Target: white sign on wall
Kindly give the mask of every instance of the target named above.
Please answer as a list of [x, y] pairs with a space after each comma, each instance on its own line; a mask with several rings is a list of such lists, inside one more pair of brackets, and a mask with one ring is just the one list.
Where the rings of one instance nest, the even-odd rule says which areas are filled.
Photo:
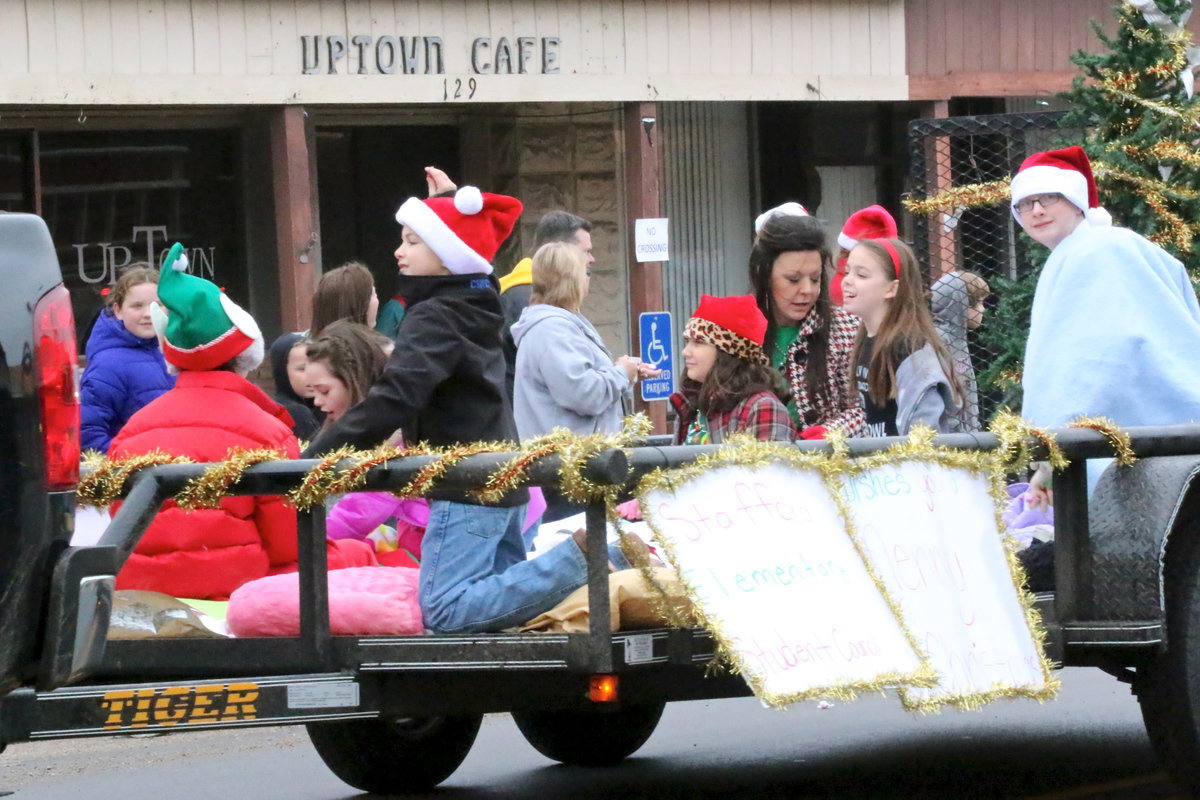
[[1037, 694], [1047, 690], [1050, 681], [1013, 581], [986, 478], [963, 470], [917, 461], [906, 461], [843, 477], [843, 494], [865, 551], [922, 648], [941, 677], [936, 689], [901, 688], [901, 698], [908, 707], [928, 707], [969, 697], [977, 704], [1004, 694]]
[[648, 218], [635, 220], [635, 253], [637, 262], [663, 262], [669, 260], [668, 228], [668, 218]]
[[848, 536], [835, 503], [817, 472], [773, 463], [757, 470], [741, 466], [715, 467], [671, 490], [652, 490], [640, 498], [643, 511], [698, 608], [739, 670], [763, 702], [778, 706], [841, 689], [878, 689], [881, 685], [914, 682], [923, 664]]

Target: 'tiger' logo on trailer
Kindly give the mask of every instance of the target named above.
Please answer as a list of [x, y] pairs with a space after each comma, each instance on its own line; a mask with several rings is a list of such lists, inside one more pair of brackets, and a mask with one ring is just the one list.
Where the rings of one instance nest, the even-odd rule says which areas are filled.
[[225, 684], [120, 690], [105, 692], [101, 702], [107, 716], [103, 726], [104, 730], [158, 726], [251, 720], [257, 717], [256, 702], [259, 696], [259, 686], [253, 682]]

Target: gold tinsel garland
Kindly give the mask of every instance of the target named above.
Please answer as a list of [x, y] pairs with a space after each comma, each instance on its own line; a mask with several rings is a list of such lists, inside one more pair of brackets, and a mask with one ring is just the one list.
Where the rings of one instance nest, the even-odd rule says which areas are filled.
[[276, 450], [268, 449], [247, 450], [239, 448], [230, 448], [224, 461], [216, 463], [206, 469], [201, 476], [192, 480], [177, 494], [175, 499], [179, 507], [185, 510], [210, 509], [219, 507], [221, 499], [226, 496], [229, 488], [239, 480], [246, 469], [255, 464], [283, 459], [284, 454]]
[[355, 451], [349, 445], [329, 452], [319, 460], [317, 465], [308, 472], [297, 487], [287, 494], [287, 499], [298, 509], [304, 511], [319, 505], [330, 493], [329, 488], [339, 478], [335, 467], [339, 462], [354, 455]]
[[356, 458], [356, 463], [342, 470], [328, 483], [327, 488], [329, 495], [343, 494], [355, 491], [365, 482], [366, 474], [371, 468], [390, 460], [412, 455], [426, 455], [427, 451], [415, 448], [409, 449], [385, 444]]
[[508, 492], [510, 488], [524, 479], [530, 466], [540, 459], [560, 450], [564, 445], [556, 441], [548, 441], [528, 448], [505, 464], [491, 476], [482, 488], [471, 493], [482, 502], [496, 502]]
[[1020, 417], [1007, 410], [1003, 410], [997, 415], [989, 426], [989, 431], [995, 435], [999, 441], [999, 446], [996, 452], [999, 467], [1003, 473], [1016, 473], [1026, 471], [1034, 460], [1028, 441], [1031, 438], [1040, 441], [1048, 451], [1047, 460], [1056, 471], [1065, 468], [1069, 463], [1058, 444], [1054, 436], [1044, 429], [1033, 425]]
[[1136, 462], [1137, 458], [1133, 451], [1130, 435], [1109, 418], [1103, 417], [1091, 417], [1083, 416], [1068, 423], [1068, 427], [1077, 428], [1089, 428], [1099, 432], [1108, 438], [1115, 451], [1115, 459], [1118, 465], [1127, 467]]
[[105, 508], [118, 500], [130, 475], [136, 471], [146, 467], [174, 463], [194, 463], [191, 459], [180, 456], [173, 456], [158, 450], [144, 454], [116, 460], [107, 459], [102, 456], [84, 461], [84, 465], [91, 470], [79, 480], [76, 491], [77, 502], [82, 505]]
[[996, 205], [1010, 196], [1009, 186], [1011, 181], [1005, 179], [949, 188], [922, 199], [904, 198], [902, 204], [910, 212], [917, 215], [926, 215], [941, 211], [963, 208], [968, 209]]
[[[424, 444], [403, 448], [387, 445], [363, 452], [347, 446], [328, 453], [304, 475], [299, 485], [286, 495], [290, 503], [304, 511], [332, 497], [359, 489], [370, 469], [389, 460], [412, 456], [433, 456], [434, 460], [421, 469], [408, 484], [394, 493], [401, 497], [418, 497], [436, 489], [437, 482], [453, 464], [474, 454], [518, 452], [515, 456], [496, 471], [475, 494], [488, 503], [522, 486], [530, 466], [541, 458], [556, 452], [561, 454], [560, 480], [565, 492], [579, 502], [608, 498], [620, 488], [595, 484], [583, 477], [584, 466], [591, 455], [605, 450], [623, 448], [650, 432], [650, 422], [642, 413], [626, 417], [622, 431], [616, 435], [596, 434], [581, 437], [561, 428], [520, 448], [509, 442], [484, 442], [439, 449]], [[86, 471], [77, 488], [78, 503], [106, 508], [119, 498], [131, 474], [145, 467], [170, 463], [195, 463], [193, 459], [157, 451], [122, 459], [109, 459], [91, 450], [82, 459]], [[250, 465], [283, 459], [281, 454], [267, 450], [231, 450], [224, 461], [211, 464], [200, 477], [190, 482], [174, 499], [189, 508], [209, 507], [220, 499]]]
[[[997, 205], [1010, 197], [1010, 180], [998, 180], [990, 182], [950, 188], [921, 199], [905, 198], [902, 205], [913, 214], [924, 215], [964, 208], [973, 208]], [[1139, 176], [1096, 159], [1092, 164], [1097, 180], [1111, 179], [1131, 185], [1136, 193], [1151, 202], [1151, 198], [1163, 198], [1154, 202], [1162, 204], [1167, 196], [1173, 196], [1183, 200], [1200, 200], [1200, 191], [1145, 176]], [[1170, 222], [1171, 226], [1181, 226], [1189, 230], [1188, 239], [1200, 227], [1200, 223], [1188, 224], [1174, 215]], [[1164, 147], [1165, 153], [1176, 153], [1177, 149], [1168, 142]], [[1164, 155], [1163, 158], [1177, 158], [1177, 155]], [[1200, 122], [1200, 105], [1196, 117]]]
[[1194, 147], [1176, 139], [1163, 139], [1147, 148], [1142, 149], [1132, 145], [1126, 145], [1122, 148], [1127, 155], [1132, 158], [1147, 156], [1161, 160], [1173, 160], [1194, 167], [1200, 167], [1200, 152]]

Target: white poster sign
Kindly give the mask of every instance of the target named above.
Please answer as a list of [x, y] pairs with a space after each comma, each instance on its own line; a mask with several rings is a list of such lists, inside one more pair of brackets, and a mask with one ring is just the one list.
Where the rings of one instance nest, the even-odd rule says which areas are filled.
[[645, 492], [640, 499], [643, 511], [673, 565], [677, 568], [693, 602], [740, 673], [764, 702], [777, 707], [806, 698], [856, 690], [877, 690], [886, 685], [927, 682], [930, 672], [852, 543], [833, 497], [816, 471], [778, 463], [760, 467], [716, 466], [685, 480]]
[[635, 220], [635, 253], [637, 262], [664, 262], [669, 260], [668, 225], [668, 218], [647, 218]]
[[1003, 544], [987, 479], [967, 470], [918, 461], [904, 461], [843, 477], [843, 495], [866, 554], [899, 607], [919, 645], [939, 674], [939, 685], [932, 689], [901, 687], [901, 699], [909, 708], [931, 708], [946, 702], [969, 707], [1008, 695], [1044, 696], [1054, 688], [1021, 603]]

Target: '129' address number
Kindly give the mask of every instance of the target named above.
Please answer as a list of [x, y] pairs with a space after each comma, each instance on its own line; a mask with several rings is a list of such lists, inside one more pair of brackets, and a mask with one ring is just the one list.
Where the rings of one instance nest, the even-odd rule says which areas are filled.
[[472, 77], [465, 81], [461, 78], [457, 78], [452, 81], [448, 79], [443, 79], [443, 100], [447, 101], [451, 99], [461, 99], [464, 97], [469, 100], [474, 98], [478, 85], [476, 78]]

